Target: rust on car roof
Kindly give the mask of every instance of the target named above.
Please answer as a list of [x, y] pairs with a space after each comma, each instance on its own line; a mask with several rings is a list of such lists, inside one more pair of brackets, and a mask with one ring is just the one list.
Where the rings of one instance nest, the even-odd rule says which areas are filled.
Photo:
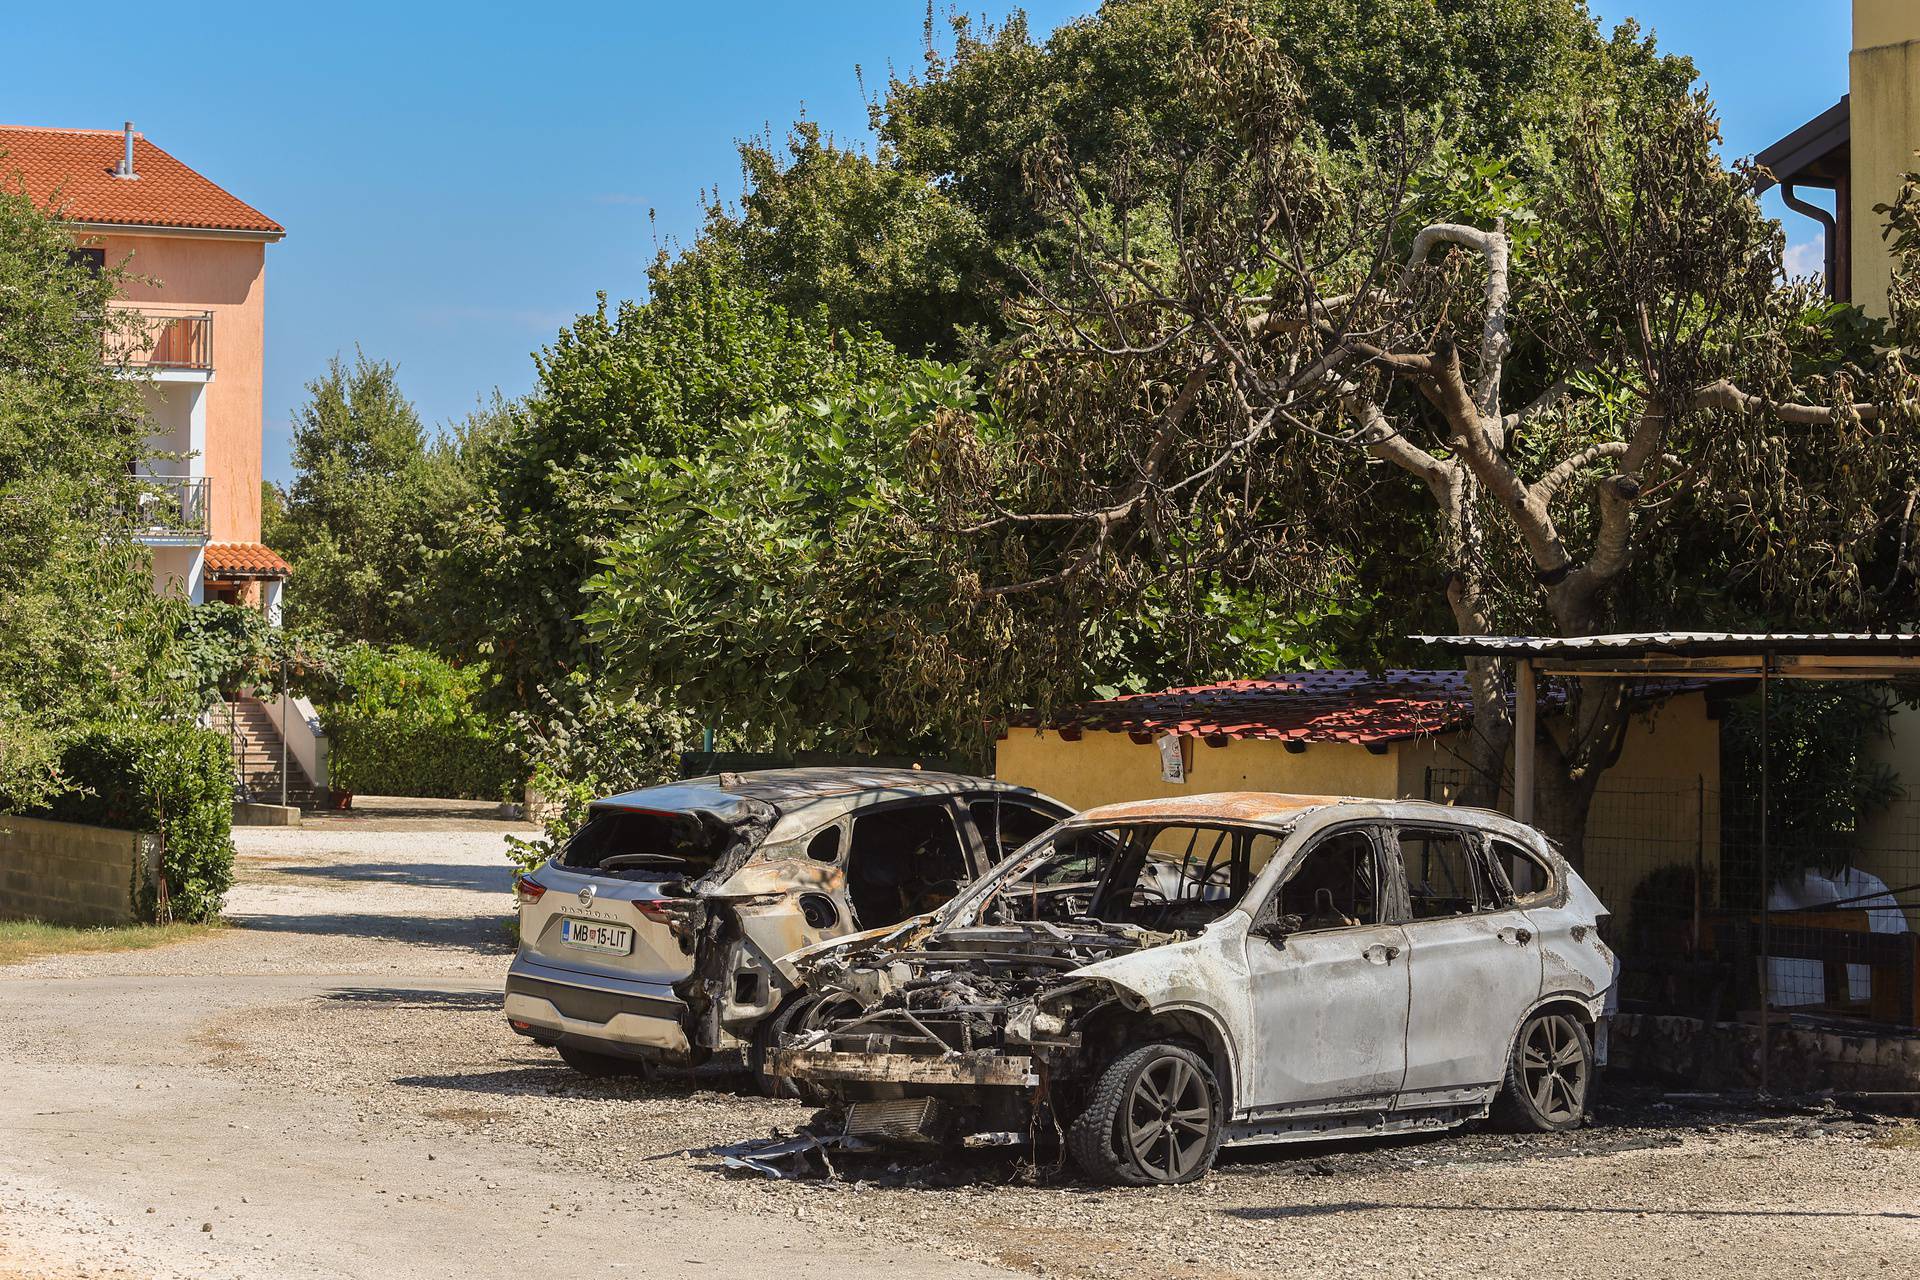
[[1286, 822], [1311, 809], [1342, 803], [1344, 798], [1335, 796], [1239, 791], [1121, 802], [1086, 810], [1072, 820], [1077, 824], [1097, 824], [1158, 819], [1257, 822]]

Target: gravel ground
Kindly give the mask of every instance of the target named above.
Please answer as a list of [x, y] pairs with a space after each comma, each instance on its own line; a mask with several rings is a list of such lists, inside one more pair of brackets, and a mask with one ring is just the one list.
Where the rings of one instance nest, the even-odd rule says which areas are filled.
[[1230, 1152], [1213, 1178], [1187, 1189], [1095, 1190], [1026, 1166], [1010, 1151], [979, 1152], [935, 1166], [871, 1159], [839, 1162], [839, 1178], [777, 1182], [725, 1172], [707, 1148], [803, 1125], [808, 1108], [749, 1096], [737, 1063], [645, 1082], [586, 1082], [504, 1027], [497, 990], [509, 951], [501, 825], [462, 811], [416, 806], [286, 829], [241, 830], [242, 878], [229, 903], [238, 928], [201, 942], [125, 955], [60, 957], [0, 971], [0, 999], [29, 1015], [0, 1024], [0, 1055], [15, 1085], [0, 1102], [0, 1195], [0, 1276], [515, 1275], [558, 1263], [570, 1274], [806, 1277], [1039, 1275], [1110, 1278], [1318, 1275], [1330, 1268], [1411, 1276], [1752, 1276], [1875, 1271], [1920, 1258], [1920, 1126], [1819, 1108], [1744, 1114], [1689, 1111], [1617, 1089], [1594, 1126], [1571, 1135], [1517, 1138], [1477, 1130], [1412, 1140]]

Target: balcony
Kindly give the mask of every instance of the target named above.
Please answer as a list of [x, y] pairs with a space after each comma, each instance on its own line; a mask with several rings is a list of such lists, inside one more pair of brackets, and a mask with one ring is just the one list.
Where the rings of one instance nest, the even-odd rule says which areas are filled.
[[210, 539], [209, 477], [141, 476], [133, 513], [133, 535], [137, 541], [150, 545], [202, 545]]
[[213, 371], [213, 313], [205, 310], [115, 307], [103, 342], [106, 363], [117, 367], [162, 372], [209, 373]]

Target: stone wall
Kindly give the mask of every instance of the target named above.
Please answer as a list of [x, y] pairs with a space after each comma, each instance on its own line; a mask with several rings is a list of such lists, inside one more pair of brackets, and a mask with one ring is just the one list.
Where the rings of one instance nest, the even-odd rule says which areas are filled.
[[132, 891], [137, 878], [150, 880], [158, 858], [158, 837], [133, 832], [0, 814], [0, 918], [31, 918], [54, 923], [92, 925], [127, 923], [133, 919]]
[[[1748, 1023], [1707, 1023], [1689, 1017], [1617, 1014], [1612, 1022], [1610, 1068], [1649, 1075], [1692, 1087], [1712, 1090], [1751, 1089], [1759, 1085], [1759, 1028]], [[1769, 1068], [1769, 1086], [1773, 1092], [1920, 1092], [1920, 1033], [1888, 1029], [1876, 1035], [1798, 1026], [1775, 1026]]]

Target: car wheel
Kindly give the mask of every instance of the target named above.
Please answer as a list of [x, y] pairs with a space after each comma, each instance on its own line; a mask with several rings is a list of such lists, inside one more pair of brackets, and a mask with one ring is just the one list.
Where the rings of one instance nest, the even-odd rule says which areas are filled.
[[781, 1035], [789, 1029], [796, 1015], [802, 1012], [803, 1006], [815, 998], [803, 991], [760, 1022], [754, 1028], [747, 1050], [747, 1066], [754, 1079], [756, 1090], [763, 1097], [793, 1099], [801, 1097], [797, 1083], [788, 1079], [771, 1075], [767, 1069], [767, 1062]]
[[596, 1078], [604, 1078], [630, 1076], [644, 1077], [650, 1074], [649, 1064], [641, 1060], [576, 1048], [568, 1045], [556, 1046], [559, 1056], [568, 1067], [583, 1075]]
[[1181, 1046], [1159, 1042], [1133, 1050], [1110, 1064], [1091, 1091], [1087, 1106], [1068, 1129], [1068, 1153], [1076, 1168], [1091, 1181], [1128, 1185], [1181, 1184], [1202, 1177], [1212, 1166], [1224, 1136], [1224, 1107], [1218, 1082], [1204, 1058]]
[[767, 1062], [782, 1035], [823, 1029], [837, 1018], [852, 1016], [860, 1011], [859, 1003], [846, 995], [827, 999], [803, 990], [791, 998], [774, 1013], [756, 1025], [748, 1047], [748, 1067], [762, 1096], [801, 1100], [816, 1106], [826, 1105], [831, 1099], [828, 1093], [817, 1085], [774, 1076], [765, 1069]]
[[1594, 1074], [1593, 1051], [1590, 1037], [1580, 1019], [1570, 1013], [1550, 1011], [1531, 1016], [1523, 1025], [1512, 1050], [1504, 1084], [1491, 1112], [1500, 1127], [1526, 1132], [1560, 1132], [1576, 1128], [1584, 1121]]

